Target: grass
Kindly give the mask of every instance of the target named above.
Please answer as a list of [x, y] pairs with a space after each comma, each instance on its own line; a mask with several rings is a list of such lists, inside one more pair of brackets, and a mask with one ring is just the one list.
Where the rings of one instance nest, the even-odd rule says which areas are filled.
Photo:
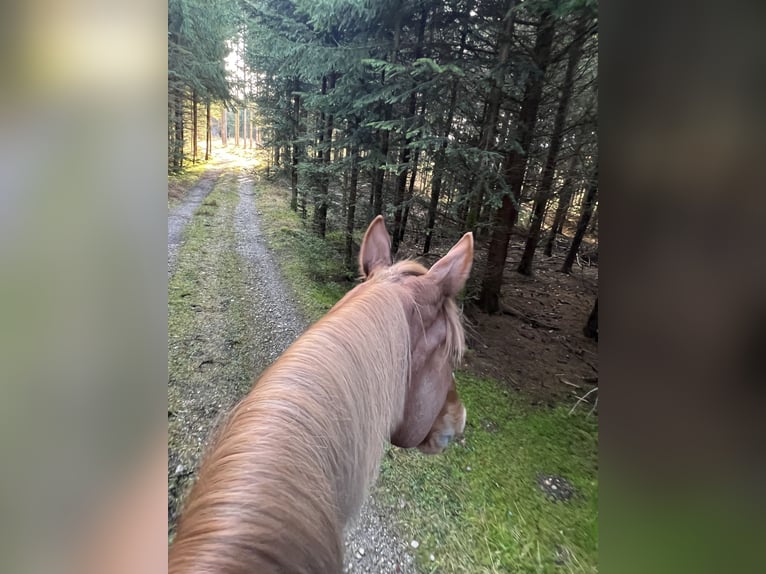
[[343, 263], [343, 256], [333, 245], [338, 245], [337, 241], [327, 242], [316, 236], [306, 227], [300, 216], [289, 208], [289, 192], [283, 185], [263, 179], [255, 185], [256, 203], [262, 215], [262, 226], [268, 245], [277, 255], [281, 270], [301, 309], [311, 321], [315, 321], [330, 309], [353, 285], [351, 277]]
[[199, 162], [196, 164], [186, 166], [179, 174], [168, 174], [168, 207], [172, 206], [179, 202], [188, 189], [194, 186], [200, 178], [210, 166], [209, 162]]
[[[469, 412], [464, 444], [455, 444], [443, 455], [431, 457], [391, 447], [387, 451], [374, 492], [401, 534], [420, 543], [415, 554], [421, 571], [431, 573], [561, 572], [597, 572], [598, 543], [597, 420], [580, 412], [570, 417], [567, 407], [547, 408], [532, 407], [495, 381], [475, 378], [466, 372], [457, 372], [458, 390]], [[328, 236], [327, 243], [309, 234], [299, 216], [288, 209], [289, 191], [284, 184], [262, 180], [256, 186], [256, 202], [263, 215], [262, 224], [270, 247], [276, 251], [284, 274], [304, 312], [313, 320], [324, 314], [353, 284], [337, 279], [345, 274], [336, 236]], [[561, 475], [574, 485], [577, 495], [564, 503], [549, 500], [536, 483], [539, 475]]]
[[238, 199], [236, 177], [223, 176], [211, 193], [197, 210], [185, 231], [185, 241], [179, 252], [176, 269], [169, 281], [168, 290], [168, 408], [169, 488], [176, 501], [182, 497], [190, 483], [188, 476], [175, 477], [175, 465], [182, 464], [188, 469], [194, 468], [216, 418], [221, 412], [227, 412], [252, 385], [253, 346], [250, 341], [251, 326], [255, 322], [242, 274], [242, 265], [237, 253], [235, 231], [231, 223]]
[[[428, 457], [416, 452], [392, 448], [384, 459], [377, 489], [378, 497], [386, 506], [397, 509], [396, 521], [400, 532], [419, 542], [417, 552], [420, 564], [431, 564], [441, 572], [597, 572], [597, 429], [595, 419], [584, 415], [569, 416], [567, 407], [534, 409], [516, 398], [495, 381], [478, 379], [466, 373], [457, 372], [458, 389], [469, 413], [464, 444], [454, 444], [442, 456]], [[561, 475], [573, 484], [578, 494], [567, 502], [551, 502], [537, 485], [537, 477], [543, 474]]]

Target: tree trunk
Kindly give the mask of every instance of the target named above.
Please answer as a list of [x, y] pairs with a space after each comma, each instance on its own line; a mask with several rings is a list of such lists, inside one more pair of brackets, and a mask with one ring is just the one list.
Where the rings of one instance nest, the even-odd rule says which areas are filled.
[[298, 147], [298, 140], [300, 133], [300, 98], [299, 94], [295, 94], [293, 100], [293, 147], [291, 173], [291, 209], [297, 212], [298, 202], [298, 189], [297, 185], [298, 179], [298, 158], [299, 154]]
[[243, 136], [243, 150], [247, 150], [249, 143], [249, 127], [251, 122], [251, 118], [252, 112], [249, 107], [249, 104], [246, 103], [243, 112], [243, 122], [242, 126]]
[[503, 195], [500, 208], [496, 211], [494, 219], [494, 228], [491, 236], [479, 301], [480, 308], [489, 313], [495, 313], [500, 309], [499, 300], [505, 263], [511, 231], [518, 215], [517, 207], [527, 162], [527, 155], [537, 119], [537, 113], [542, 95], [545, 73], [549, 63], [555, 28], [555, 20], [551, 12], [543, 12], [538, 30], [533, 55], [538, 70], [527, 77], [518, 126], [518, 143], [523, 153], [519, 153], [514, 149], [507, 153], [504, 162], [504, 175], [510, 192]]
[[[407, 136], [407, 131], [405, 127], [402, 139], [402, 148], [400, 158], [400, 164], [405, 166], [398, 175], [394, 199], [394, 225], [392, 237], [392, 254], [397, 254], [400, 241], [403, 235], [403, 226], [402, 226], [405, 196], [408, 176], [408, 166], [410, 162], [411, 152], [410, 146], [411, 138]], [[417, 60], [422, 57], [422, 48], [425, 30], [429, 9], [424, 9], [421, 14], [417, 42], [413, 60]], [[417, 94], [414, 90], [409, 98], [408, 117], [414, 120], [417, 108]]]
[[210, 151], [212, 143], [211, 115], [211, 102], [208, 100], [206, 103], [206, 138], [205, 161], [208, 161], [210, 157]]
[[[373, 178], [371, 188], [372, 212], [372, 216], [382, 214], [383, 210], [383, 187], [385, 171], [385, 164], [387, 164], [387, 160], [389, 148], [389, 130], [379, 130], [380, 153], [383, 161], [383, 167], [377, 167], [373, 169]], [[386, 104], [386, 111], [384, 117], [386, 121], [391, 119], [391, 107]]]
[[556, 114], [547, 157], [542, 172], [541, 182], [537, 192], [533, 209], [533, 214], [524, 250], [517, 271], [523, 275], [530, 276], [532, 273], [534, 256], [539, 239], [544, 215], [550, 196], [559, 151], [574, 84], [574, 75], [582, 53], [582, 49], [585, 39], [585, 31], [589, 18], [585, 15], [580, 17], [574, 32], [575, 39], [570, 47], [568, 61], [560, 99]]
[[598, 213], [599, 215], [598, 205], [595, 205], [592, 217], [590, 226], [586, 233], [587, 234], [597, 234], [598, 230]]
[[239, 147], [240, 125], [240, 111], [238, 107], [235, 110], [235, 147]]
[[570, 161], [567, 171], [567, 176], [559, 192], [559, 196], [558, 203], [553, 222], [545, 245], [544, 252], [546, 256], [551, 257], [555, 241], [557, 235], [561, 234], [564, 221], [571, 202], [574, 189], [574, 174], [580, 149], [579, 144], [575, 153]]
[[[380, 136], [380, 152], [384, 163], [383, 167], [373, 169], [373, 173], [371, 195], [373, 210], [372, 216], [382, 214], [383, 208], [383, 191], [385, 175], [385, 167], [388, 163], [388, 156], [390, 141], [390, 134], [388, 129], [379, 130]], [[398, 60], [402, 23], [402, 14], [400, 10], [394, 14], [396, 19], [394, 34], [393, 45], [388, 58], [392, 64], [396, 64]], [[392, 116], [392, 105], [389, 103], [383, 103], [383, 117], [384, 121], [390, 121]], [[381, 72], [381, 85], [385, 85], [385, 72]]]
[[444, 150], [446, 147], [446, 142], [437, 153], [434, 165], [434, 170], [430, 200], [427, 216], [427, 220], [425, 240], [423, 250], [423, 255], [427, 254], [430, 250], [433, 232], [435, 225], [436, 215], [441, 192], [442, 180], [442, 175], [444, 159]]
[[352, 149], [351, 170], [348, 193], [348, 206], [346, 216], [346, 233], [345, 256], [345, 265], [351, 271], [357, 270], [353, 256], [353, 235], [355, 220], [358, 180], [358, 149], [355, 145]]
[[[434, 170], [431, 185], [432, 186], [426, 225], [425, 240], [423, 250], [424, 255], [430, 252], [431, 243], [442, 186], [442, 182], [445, 165], [445, 155], [448, 143], [448, 139], [451, 132], [456, 107], [459, 85], [459, 80], [455, 79], [453, 82], [450, 97], [450, 102], [444, 128], [443, 142], [437, 152], [434, 162]], [[457, 58], [462, 58], [465, 47], [468, 31], [467, 27], [461, 35], [460, 51]]]
[[[326, 134], [322, 139], [326, 136], [327, 148], [323, 152], [321, 163], [325, 166], [324, 173], [321, 173], [319, 179], [320, 180], [319, 191], [315, 207], [313, 222], [314, 231], [321, 237], [325, 237], [326, 231], [326, 225], [329, 197], [329, 166], [331, 162], [331, 155], [333, 128], [333, 116], [331, 113], [326, 115]], [[322, 86], [322, 94], [325, 95], [328, 90], [334, 89], [336, 76], [334, 72], [330, 72], [329, 81], [327, 76], [323, 77]]]
[[195, 165], [197, 161], [198, 133], [198, 104], [196, 92], [192, 92], [192, 161]]
[[226, 107], [222, 103], [221, 108], [221, 142], [223, 147], [226, 148], [228, 144], [227, 139], [228, 120]]
[[594, 172], [588, 185], [576, 231], [572, 241], [571, 245], [561, 269], [562, 272], [567, 274], [571, 273], [571, 269], [591, 218], [596, 199], [598, 187], [598, 165], [596, 165]]
[[[348, 193], [350, 173], [350, 169], [344, 169], [343, 172], [342, 191], [341, 212], [341, 218], [345, 218], [347, 216], [348, 204]], [[346, 146], [344, 159], [351, 157], [352, 153], [351, 146]], [[336, 164], [339, 160], [338, 155], [336, 152]], [[340, 150], [340, 145], [336, 149]]]
[[403, 242], [406, 229], [411, 206], [414, 195], [414, 188], [415, 182], [418, 172], [419, 151], [416, 150], [412, 160], [412, 165], [408, 190], [405, 195], [404, 200], [404, 206], [399, 236], [399, 243]]
[[175, 126], [174, 149], [173, 166], [179, 171], [183, 168], [184, 150], [184, 116], [183, 112], [184, 108], [184, 100], [182, 90], [178, 90], [176, 97], [175, 112]]
[[586, 324], [583, 330], [583, 334], [588, 338], [592, 338], [598, 341], [598, 297], [597, 297], [594, 304], [593, 308], [590, 314]]
[[[503, 10], [504, 15], [503, 26], [498, 35], [497, 41], [498, 51], [498, 58], [495, 68], [496, 72], [490, 76], [489, 81], [490, 86], [486, 99], [486, 106], [480, 134], [478, 147], [486, 152], [495, 148], [496, 132], [500, 107], [502, 99], [506, 70], [510, 55], [513, 37], [514, 19], [515, 10], [513, 10], [516, 0], [506, 0]], [[478, 220], [486, 187], [486, 180], [484, 176], [487, 167], [484, 160], [482, 160], [466, 206], [465, 229], [474, 231]]]
[[[408, 175], [408, 170], [405, 166], [398, 175], [394, 195], [394, 222], [392, 236], [392, 244], [391, 251], [395, 255], [398, 251], [401, 228], [404, 198]], [[400, 165], [409, 165], [410, 157], [409, 139], [404, 137], [402, 143], [402, 147], [400, 155]], [[411, 111], [410, 118], [414, 113], [415, 103], [412, 98], [410, 106]]]

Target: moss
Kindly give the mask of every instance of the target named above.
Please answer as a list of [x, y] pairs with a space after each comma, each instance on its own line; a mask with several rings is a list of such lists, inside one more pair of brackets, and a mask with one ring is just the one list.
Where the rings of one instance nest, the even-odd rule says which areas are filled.
[[[495, 382], [457, 373], [458, 389], [469, 413], [464, 445], [455, 444], [442, 456], [428, 457], [416, 452], [391, 448], [384, 459], [376, 492], [383, 504], [394, 510], [399, 530], [420, 542], [417, 552], [420, 563], [437, 565], [439, 572], [553, 572], [563, 566], [570, 572], [597, 572], [598, 531], [597, 526], [597, 428], [594, 418], [583, 415], [569, 416], [566, 408], [534, 409], [524, 404]], [[538, 475], [561, 475], [575, 486], [577, 494], [567, 502], [552, 502], [537, 485]]]

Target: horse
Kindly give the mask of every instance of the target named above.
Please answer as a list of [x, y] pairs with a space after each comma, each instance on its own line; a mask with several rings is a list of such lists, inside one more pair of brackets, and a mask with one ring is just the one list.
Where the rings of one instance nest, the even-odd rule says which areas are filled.
[[344, 527], [356, 516], [378, 471], [387, 440], [400, 448], [416, 448], [427, 454], [439, 454], [465, 429], [466, 411], [458, 396], [452, 369], [464, 352], [464, 332], [455, 299], [468, 278], [473, 261], [473, 235], [467, 232], [430, 270], [411, 260], [392, 262], [391, 240], [381, 215], [370, 223], [360, 247], [359, 264], [363, 281], [347, 293], [325, 316], [313, 325], [268, 368], [222, 424], [202, 461], [197, 479], [186, 500], [169, 553], [169, 574], [210, 573], [224, 574], [251, 573], [329, 574], [342, 571]]

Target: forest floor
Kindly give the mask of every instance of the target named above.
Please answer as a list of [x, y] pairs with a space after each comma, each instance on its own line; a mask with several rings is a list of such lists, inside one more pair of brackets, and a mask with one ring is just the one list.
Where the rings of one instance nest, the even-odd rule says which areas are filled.
[[[379, 479], [357, 525], [347, 538], [346, 571], [383, 572], [597, 572], [597, 411], [591, 401], [597, 396], [597, 344], [581, 334], [597, 291], [597, 268], [575, 266], [572, 276], [558, 273], [562, 255], [537, 260], [533, 278], [522, 277], [512, 269], [522, 248], [520, 237], [513, 237], [503, 296], [504, 314], [489, 317], [467, 306], [465, 311], [469, 350], [458, 374], [458, 389], [469, 413], [465, 438], [438, 458], [390, 447], [384, 458]], [[171, 241], [171, 218], [187, 226], [173, 261], [169, 250], [170, 295], [169, 316], [169, 521], [173, 524], [179, 501], [190, 481], [204, 443], [218, 416], [247, 391], [256, 375], [310, 323], [329, 309], [353, 284], [341, 263], [342, 232], [330, 231], [325, 242], [306, 232], [299, 217], [288, 209], [289, 188], [283, 180], [270, 181], [255, 164], [239, 164], [234, 150], [209, 167], [172, 180], [169, 191], [169, 246]], [[454, 237], [435, 242], [429, 264], [448, 250]], [[417, 245], [404, 241], [400, 256], [417, 255]], [[482, 269], [476, 267], [468, 291], [475, 288]], [[480, 247], [474, 261], [484, 260]], [[591, 391], [587, 401], [577, 399]]]
[[[532, 277], [522, 276], [511, 266], [517, 264], [523, 250], [523, 239], [516, 236], [511, 239], [508, 258], [510, 263], [505, 272], [501, 314], [487, 315], [470, 306], [466, 308], [467, 337], [470, 351], [466, 356], [467, 369], [479, 376], [489, 377], [503, 382], [533, 405], [575, 404], [577, 398], [593, 391], [584, 404], [589, 409], [594, 407], [598, 381], [598, 344], [582, 333], [598, 293], [598, 267], [574, 264], [572, 275], [565, 275], [559, 271], [565, 254], [566, 242], [562, 241], [558, 252], [551, 259], [539, 254]], [[478, 262], [485, 258], [484, 249], [481, 245], [476, 256]]]

